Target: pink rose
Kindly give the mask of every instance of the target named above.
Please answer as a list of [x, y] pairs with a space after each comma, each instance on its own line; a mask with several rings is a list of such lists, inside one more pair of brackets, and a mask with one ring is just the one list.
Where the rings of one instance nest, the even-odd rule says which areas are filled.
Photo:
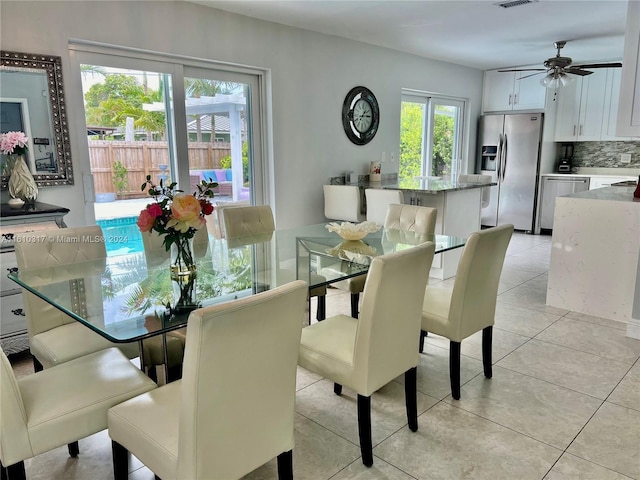
[[204, 219], [201, 215], [201, 209], [200, 202], [194, 196], [183, 193], [178, 193], [173, 198], [171, 207], [172, 213], [172, 219], [167, 223], [167, 227], [175, 229], [182, 232], [186, 232], [189, 228], [193, 228], [197, 229], [202, 227], [205, 223]]
[[163, 213], [162, 208], [156, 203], [147, 206], [147, 210], [152, 217], [156, 218], [162, 215]]
[[155, 222], [155, 218], [150, 214], [148, 209], [143, 209], [140, 213], [139, 217], [136, 223], [139, 228], [140, 232], [150, 232]]

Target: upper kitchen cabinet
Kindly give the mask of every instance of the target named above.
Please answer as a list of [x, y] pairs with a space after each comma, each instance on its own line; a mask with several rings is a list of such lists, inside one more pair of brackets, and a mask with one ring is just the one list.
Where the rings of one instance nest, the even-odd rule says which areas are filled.
[[[540, 76], [535, 76], [519, 79], [525, 76], [530, 72], [500, 72], [496, 70], [489, 70], [484, 72], [483, 106], [483, 112], [519, 110], [542, 110], [545, 108], [546, 88], [542, 87], [539, 82]], [[521, 67], [524, 68], [539, 68], [539, 66]]]
[[622, 79], [619, 106], [617, 117], [616, 134], [622, 137], [629, 136], [636, 137], [640, 136], [640, 21], [640, 1], [628, 1], [627, 22], [625, 37], [625, 43], [623, 60]]
[[[621, 69], [610, 69], [607, 79], [608, 84], [605, 95], [604, 113], [601, 140], [606, 141], [633, 140], [633, 137], [626, 137], [618, 136], [616, 132], [619, 107], [619, 103], [621, 86]], [[636, 134], [640, 137], [640, 128], [638, 128]]]
[[611, 94], [614, 89], [615, 81], [619, 82], [619, 76], [615, 74], [614, 69], [597, 69], [591, 74], [583, 77], [579, 77], [572, 83], [558, 89], [557, 98], [557, 113], [555, 131], [555, 141], [599, 141], [603, 139], [603, 131], [606, 138], [609, 134], [610, 109], [616, 106], [611, 104]]

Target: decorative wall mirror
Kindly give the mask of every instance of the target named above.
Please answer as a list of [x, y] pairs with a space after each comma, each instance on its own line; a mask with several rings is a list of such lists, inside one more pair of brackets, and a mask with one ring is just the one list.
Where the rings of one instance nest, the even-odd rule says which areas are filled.
[[[19, 130], [24, 132], [29, 138], [28, 153], [25, 159], [36, 182], [39, 187], [47, 186], [70, 185], [74, 183], [65, 104], [61, 60], [59, 56], [0, 51], [0, 133]], [[0, 155], [1, 188], [6, 189], [10, 175], [6, 155]]]

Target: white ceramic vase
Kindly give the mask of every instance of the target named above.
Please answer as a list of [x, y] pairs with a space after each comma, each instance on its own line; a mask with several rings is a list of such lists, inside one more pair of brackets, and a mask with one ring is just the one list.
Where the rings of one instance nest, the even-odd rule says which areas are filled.
[[13, 198], [17, 198], [29, 203], [35, 202], [38, 194], [38, 188], [36, 183], [24, 160], [23, 156], [19, 155], [15, 161], [8, 184], [9, 195]]

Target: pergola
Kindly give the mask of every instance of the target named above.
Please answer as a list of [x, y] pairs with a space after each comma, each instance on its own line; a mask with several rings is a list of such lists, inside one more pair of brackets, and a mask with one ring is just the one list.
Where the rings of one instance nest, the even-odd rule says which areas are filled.
[[[232, 167], [232, 184], [233, 200], [237, 201], [243, 185], [242, 146], [242, 133], [240, 112], [246, 109], [246, 97], [235, 94], [218, 94], [214, 96], [203, 96], [196, 98], [190, 97], [185, 100], [186, 115], [191, 116], [221, 114], [228, 114], [230, 127], [230, 140]], [[143, 104], [143, 109], [147, 111], [165, 111], [165, 104], [162, 102], [154, 102], [150, 104]]]

